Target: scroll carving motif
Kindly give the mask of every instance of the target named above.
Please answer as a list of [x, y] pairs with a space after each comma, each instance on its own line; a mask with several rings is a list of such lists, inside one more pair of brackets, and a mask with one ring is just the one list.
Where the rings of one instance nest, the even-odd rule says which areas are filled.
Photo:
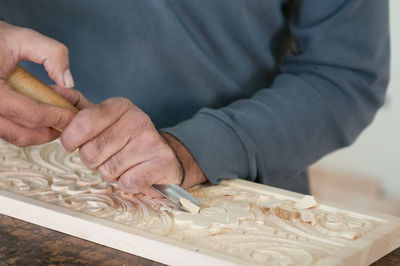
[[69, 154], [62, 151], [58, 141], [43, 145], [25, 148], [18, 148], [0, 140], [0, 189], [102, 218], [207, 249], [213, 250], [251, 262], [261, 264], [296, 265], [308, 265], [316, 262], [364, 235], [380, 224], [378, 221], [362, 219], [340, 212], [330, 212], [319, 207], [314, 207], [303, 209], [297, 207], [295, 200], [278, 197], [267, 192], [257, 193], [250, 189], [233, 187], [226, 184], [215, 186], [204, 186], [192, 189], [191, 193], [201, 200], [201, 208], [198, 215], [175, 210], [165, 199], [152, 199], [140, 194], [132, 195], [120, 192], [115, 184], [106, 183], [98, 173], [84, 167], [76, 153]]

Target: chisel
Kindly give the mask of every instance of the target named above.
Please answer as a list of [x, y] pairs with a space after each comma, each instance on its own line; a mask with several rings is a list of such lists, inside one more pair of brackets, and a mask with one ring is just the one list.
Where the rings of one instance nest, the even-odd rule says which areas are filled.
[[[6, 82], [12, 89], [30, 97], [38, 102], [50, 104], [69, 109], [75, 114], [79, 112], [79, 110], [65, 99], [56, 93], [48, 86], [20, 66], [18, 64], [15, 69], [6, 77]], [[152, 188], [155, 190], [173, 203], [182, 210], [186, 211], [195, 212], [200, 208], [200, 203], [198, 199], [193, 196], [181, 187], [174, 184], [166, 185], [156, 184]], [[55, 128], [57, 130], [61, 132], [63, 130]]]

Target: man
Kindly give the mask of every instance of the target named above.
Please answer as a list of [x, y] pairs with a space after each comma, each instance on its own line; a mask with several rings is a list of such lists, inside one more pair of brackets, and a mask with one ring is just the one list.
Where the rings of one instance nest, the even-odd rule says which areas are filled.
[[[117, 181], [121, 189], [130, 192], [147, 192], [152, 183], [176, 183], [189, 187], [208, 180], [214, 184], [226, 178], [241, 178], [304, 193], [308, 192], [306, 167], [328, 153], [350, 144], [371, 121], [384, 100], [389, 70], [388, 1], [364, 0], [321, 1], [317, 0], [290, 1], [276, 0], [264, 1], [248, 0], [163, 1], [157, 0], [115, 1], [55, 1], [1, 0], [0, 14], [6, 22], [0, 23], [0, 137], [19, 146], [33, 145], [50, 141], [60, 135], [50, 127], [62, 128], [61, 143], [68, 152], [78, 149], [82, 161], [90, 168], [98, 169], [107, 181]], [[75, 117], [67, 110], [35, 102], [10, 90], [3, 80], [16, 64], [24, 59], [43, 65], [50, 78], [57, 84], [53, 89], [82, 110]], [[43, 80], [45, 76], [31, 63], [27, 68]], [[75, 83], [82, 93], [72, 89]], [[119, 95], [126, 98], [110, 98]]]

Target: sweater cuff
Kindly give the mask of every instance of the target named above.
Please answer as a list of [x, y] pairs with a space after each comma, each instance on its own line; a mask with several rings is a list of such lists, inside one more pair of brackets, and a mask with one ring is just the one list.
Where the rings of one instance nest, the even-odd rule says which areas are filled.
[[232, 127], [223, 121], [223, 117], [219, 117], [218, 110], [203, 109], [191, 119], [180, 123], [172, 127], [161, 129], [161, 131], [168, 133], [174, 136], [188, 149], [204, 173], [211, 184], [217, 184], [224, 179], [245, 178], [248, 176], [248, 159], [243, 145]]

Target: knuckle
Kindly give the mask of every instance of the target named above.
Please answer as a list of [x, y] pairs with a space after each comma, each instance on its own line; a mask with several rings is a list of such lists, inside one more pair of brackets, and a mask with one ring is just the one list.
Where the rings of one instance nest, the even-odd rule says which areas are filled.
[[40, 126], [44, 121], [44, 116], [39, 112], [34, 112], [29, 115], [28, 116], [26, 121], [25, 126], [31, 129], [35, 128], [40, 127]]
[[65, 129], [72, 120], [74, 115], [73, 114], [71, 111], [67, 110], [59, 110], [61, 111], [57, 111], [56, 114], [57, 115], [55, 120], [55, 124], [58, 128]]
[[134, 123], [137, 127], [142, 128], [147, 128], [151, 122], [151, 120], [149, 116], [143, 112], [139, 112], [141, 113], [135, 113], [134, 118]]
[[116, 103], [115, 98], [110, 98], [96, 105], [95, 107], [99, 113], [101, 113], [108, 116], [119, 116], [119, 115], [121, 112], [121, 106], [117, 101]]
[[74, 125], [78, 131], [79, 130], [82, 134], [89, 134], [92, 132], [93, 128], [90, 117], [88, 113], [88, 109], [86, 109], [81, 111], [76, 115], [75, 119], [70, 123], [74, 123]]
[[97, 159], [100, 152], [95, 144], [92, 141], [84, 145], [80, 148], [79, 153], [81, 159], [84, 163], [86, 165], [90, 168], [95, 168], [99, 165], [96, 165]]
[[19, 147], [25, 147], [29, 146], [33, 144], [31, 138], [29, 136], [25, 135], [17, 137], [15, 141], [14, 142], [15, 145]]
[[102, 102], [96, 105], [95, 104], [95, 108], [97, 108], [99, 112], [108, 112], [112, 111], [110, 109], [110, 104], [111, 106], [109, 99], [107, 100]]
[[24, 134], [17, 136], [14, 132], [8, 131], [6, 139], [11, 143], [19, 147], [26, 147], [32, 145], [32, 139], [26, 134]]
[[115, 180], [118, 176], [119, 170], [121, 166], [121, 161], [114, 156], [113, 156], [104, 163], [99, 167], [99, 170], [103, 177], [108, 180]]
[[166, 146], [162, 140], [159, 136], [160, 135], [153, 133], [155, 132], [144, 132], [141, 137], [141, 141], [143, 146], [149, 148], [147, 149], [158, 150], [163, 153], [164, 153], [165, 146]]
[[69, 52], [68, 48], [64, 44], [57, 42], [57, 43], [55, 47], [55, 53], [59, 56], [68, 56]]
[[112, 111], [116, 113], [117, 115], [121, 115], [128, 111], [127, 110], [131, 109], [133, 105], [131, 101], [129, 99], [121, 97], [115, 97], [109, 99], [104, 102], [109, 108], [112, 108]]
[[121, 108], [126, 110], [127, 109], [131, 107], [132, 106], [132, 102], [128, 99], [123, 97], [116, 97], [111, 99], [113, 102], [118, 103], [119, 106], [121, 106]]
[[102, 103], [108, 106], [108, 105], [115, 106], [126, 107], [130, 105], [131, 103], [129, 99], [122, 97], [114, 97], [107, 99], [104, 101]]

